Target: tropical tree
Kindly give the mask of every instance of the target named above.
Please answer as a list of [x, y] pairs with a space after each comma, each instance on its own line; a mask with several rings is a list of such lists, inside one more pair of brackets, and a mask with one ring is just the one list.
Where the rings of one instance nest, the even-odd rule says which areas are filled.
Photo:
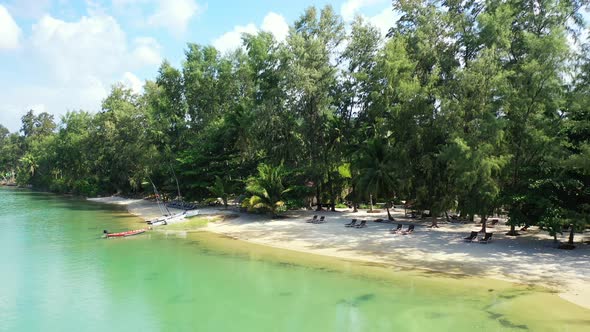
[[355, 165], [359, 172], [354, 181], [357, 189], [365, 198], [376, 197], [385, 199], [388, 218], [393, 219], [390, 212], [391, 203], [395, 195], [395, 190], [399, 184], [396, 175], [395, 158], [390, 147], [385, 139], [372, 139], [360, 148], [357, 159], [355, 158]]
[[454, 191], [458, 197], [458, 207], [461, 212], [472, 216], [476, 214], [480, 216], [482, 225], [482, 232], [486, 232], [486, 219], [498, 205], [501, 188], [502, 170], [508, 159], [503, 148], [503, 120], [500, 116], [500, 110], [505, 107], [505, 97], [507, 86], [506, 73], [502, 70], [500, 59], [507, 55], [496, 50], [493, 44], [471, 58], [467, 66], [456, 71], [457, 79], [450, 87], [453, 91], [453, 98], [449, 99], [448, 104], [457, 125], [453, 131], [453, 137], [449, 143], [445, 152], [447, 161], [452, 165], [452, 172], [454, 180]]
[[208, 187], [209, 191], [217, 197], [221, 198], [223, 202], [225, 208], [227, 209], [228, 205], [228, 197], [233, 191], [235, 187], [233, 183], [220, 177], [216, 175], [215, 180], [213, 186]]
[[333, 56], [345, 38], [344, 25], [340, 17], [336, 14], [331, 6], [326, 6], [320, 12], [314, 7], [307, 8], [304, 14], [296, 21], [287, 39], [287, 50], [290, 54], [288, 64], [291, 68], [287, 87], [293, 112], [299, 117], [295, 129], [298, 135], [302, 138], [304, 163], [316, 187], [317, 209], [321, 210], [321, 198], [322, 186], [327, 178], [328, 172], [332, 165], [326, 163], [326, 154], [333, 150], [329, 145], [336, 142], [329, 139], [330, 132], [325, 129], [330, 128], [327, 123], [334, 113], [331, 91], [335, 90], [337, 83], [337, 64], [333, 60]]
[[505, 169], [504, 185], [502, 195], [508, 210], [511, 229], [508, 235], [517, 235], [515, 225], [537, 223], [543, 216], [547, 207], [539, 204], [538, 195], [545, 186], [549, 192], [550, 184], [539, 188], [539, 184], [548, 182], [557, 169], [555, 161], [561, 153], [559, 133], [563, 121], [562, 110], [564, 104], [565, 90], [564, 73], [571, 58], [568, 48], [566, 29], [571, 18], [575, 18], [580, 5], [576, 2], [546, 1], [540, 2], [522, 1], [499, 4], [497, 11], [503, 9], [511, 13], [508, 20], [504, 20], [502, 26], [496, 26], [496, 30], [504, 30], [510, 41], [506, 46], [509, 56], [505, 58], [504, 70], [510, 72], [508, 78], [509, 88], [505, 97], [508, 106], [503, 111], [506, 122], [506, 150], [511, 157]]
[[254, 208], [263, 208], [268, 209], [273, 217], [277, 216], [278, 209], [284, 206], [285, 202], [283, 200], [285, 194], [293, 189], [290, 187], [286, 187], [284, 183], [284, 179], [286, 175], [286, 171], [283, 165], [280, 165], [275, 167], [261, 163], [258, 167], [258, 176], [249, 178], [246, 190], [253, 195], [250, 199], [250, 205]]
[[[0, 140], [0, 174], [6, 183], [15, 183], [16, 177], [23, 151], [22, 137], [15, 133], [6, 133]], [[4, 132], [5, 134], [8, 129]]]
[[447, 90], [458, 62], [454, 53], [453, 39], [448, 28], [444, 10], [439, 7], [437, 1], [403, 1], [396, 4], [396, 9], [403, 14], [395, 28], [390, 31], [391, 38], [385, 46], [380, 61], [380, 66], [383, 71], [384, 93], [375, 104], [376, 112], [382, 107], [387, 114], [384, 118], [385, 128], [392, 131], [393, 142], [397, 153], [407, 166], [407, 179], [403, 185], [406, 195], [415, 201], [417, 206], [424, 210], [430, 210], [433, 227], [437, 227], [437, 216], [455, 204], [450, 165], [441, 157], [453, 133], [453, 128], [446, 108]]
[[255, 206], [268, 208], [274, 216], [284, 204], [286, 170], [295, 189], [288, 194], [289, 206], [312, 205], [314, 195], [318, 210], [329, 201], [332, 207], [343, 198], [357, 201], [371, 197], [386, 200], [388, 212], [393, 197], [411, 200], [417, 208], [431, 211], [433, 227], [441, 214], [454, 207], [471, 218], [480, 215], [484, 232], [487, 218], [500, 206], [508, 211], [512, 235], [519, 224], [539, 225], [553, 233], [571, 224], [571, 235], [590, 224], [590, 145], [588, 128], [590, 103], [590, 45], [572, 47], [583, 27], [580, 8], [588, 1], [464, 1], [415, 0], [393, 2], [400, 17], [383, 41], [378, 30], [359, 16], [347, 27], [331, 7], [309, 8], [291, 25], [287, 38], [281, 42], [268, 32], [242, 35], [243, 46], [228, 54], [206, 45], [188, 44], [181, 67], [175, 68], [164, 60], [153, 81], [147, 81], [140, 95], [116, 84], [98, 112], [70, 111], [56, 123], [51, 114], [28, 112], [21, 119], [21, 131], [12, 134], [0, 125], [0, 172], [5, 181], [15, 181], [54, 191], [86, 195], [141, 192], [148, 173], [164, 190], [194, 200], [216, 195], [226, 202], [232, 183], [246, 182]]

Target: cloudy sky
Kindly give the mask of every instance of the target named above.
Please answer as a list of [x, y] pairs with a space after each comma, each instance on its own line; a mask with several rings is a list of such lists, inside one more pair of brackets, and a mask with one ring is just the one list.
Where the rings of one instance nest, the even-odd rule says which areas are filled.
[[280, 41], [288, 34], [288, 26], [310, 5], [321, 7], [329, 3], [349, 22], [356, 15], [363, 15], [384, 31], [393, 25], [394, 19], [390, 0], [353, 0], [311, 1], [258, 0], [254, 1], [222, 0], [213, 1], [201, 0], [0, 0], [0, 122], [12, 131], [19, 130], [21, 116], [30, 109], [40, 112], [45, 111], [59, 116], [67, 111], [80, 109], [96, 111], [113, 83], [122, 82], [137, 91], [141, 91], [142, 81], [155, 77], [159, 65], [164, 58], [178, 67], [181, 63], [186, 42], [210, 44], [225, 52], [240, 44], [240, 33], [254, 33], [261, 30], [272, 32]]

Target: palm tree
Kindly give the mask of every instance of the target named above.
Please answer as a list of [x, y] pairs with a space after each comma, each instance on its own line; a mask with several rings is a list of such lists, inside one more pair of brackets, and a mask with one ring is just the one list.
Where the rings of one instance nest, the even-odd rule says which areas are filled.
[[20, 161], [23, 165], [25, 169], [28, 169], [28, 172], [32, 175], [30, 176], [34, 176], [35, 172], [35, 171], [38, 167], [38, 165], [36, 161], [34, 156], [30, 153], [26, 153], [20, 160]]
[[277, 216], [277, 209], [285, 205], [282, 198], [285, 193], [289, 192], [292, 188], [284, 188], [283, 179], [286, 174], [284, 167], [281, 165], [274, 167], [264, 164], [260, 164], [258, 167], [258, 177], [249, 178], [249, 183], [246, 189], [249, 192], [253, 195], [250, 199], [250, 205], [255, 208], [264, 208], [269, 209], [273, 217]]
[[228, 181], [222, 179], [216, 175], [215, 177], [215, 181], [213, 186], [212, 186], [206, 188], [217, 197], [220, 197], [222, 200], [225, 208], [227, 209], [228, 205], [228, 198], [232, 191], [234, 186]]
[[394, 188], [396, 187], [395, 168], [393, 154], [385, 139], [372, 139], [359, 149], [355, 162], [358, 174], [355, 180], [356, 187], [362, 195], [366, 197], [373, 196], [384, 198], [386, 199], [386, 207], [389, 220], [393, 219], [390, 213], [390, 202], [394, 195]]

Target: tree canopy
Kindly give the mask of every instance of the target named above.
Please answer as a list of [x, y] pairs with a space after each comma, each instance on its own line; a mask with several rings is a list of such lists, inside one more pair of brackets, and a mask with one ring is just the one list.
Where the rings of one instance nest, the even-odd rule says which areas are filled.
[[590, 43], [579, 38], [585, 26], [581, 14], [585, 1], [459, 1], [419, 0], [394, 2], [393, 7], [400, 15], [384, 39], [376, 28], [359, 16], [348, 27], [331, 7], [309, 8], [293, 23], [285, 42], [276, 41], [271, 33], [243, 34], [241, 47], [224, 55], [211, 46], [188, 43], [180, 69], [164, 60], [154, 80], [146, 82], [142, 93], [136, 94], [121, 85], [115, 85], [97, 113], [71, 111], [56, 122], [51, 114], [29, 112], [23, 116], [20, 133], [11, 133], [0, 125], [0, 173], [3, 179], [50, 190], [85, 195], [146, 192], [145, 182], [148, 176], [166, 193], [198, 201], [216, 194], [226, 202], [230, 196], [248, 196], [253, 205], [268, 207], [274, 213], [278, 207], [322, 207], [374, 199], [389, 206], [393, 201], [410, 200], [418, 209], [429, 210], [434, 220], [449, 209], [471, 218], [477, 214], [484, 222], [497, 209], [505, 209], [512, 226], [540, 224], [558, 231], [565, 224], [586, 227], [590, 213], [590, 110]]

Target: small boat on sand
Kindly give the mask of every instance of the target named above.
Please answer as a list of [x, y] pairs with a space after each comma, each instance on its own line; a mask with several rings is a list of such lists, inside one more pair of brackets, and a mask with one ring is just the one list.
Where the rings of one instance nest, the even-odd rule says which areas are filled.
[[187, 210], [189, 211], [185, 211], [185, 217], [188, 218], [193, 217], [199, 215], [199, 210]]
[[110, 233], [106, 230], [103, 231], [104, 235], [106, 238], [117, 237], [126, 237], [141, 234], [145, 232], [146, 232], [147, 229], [137, 229], [139, 230], [134, 230], [123, 232], [114, 233]]
[[153, 226], [167, 225], [170, 224], [183, 221], [185, 218], [189, 218], [195, 216], [199, 214], [199, 210], [195, 210], [191, 211], [185, 211], [172, 215], [161, 217], [153, 220], [147, 221], [147, 224]]
[[168, 223], [172, 223], [175, 221], [177, 221], [185, 218], [185, 214], [184, 212], [176, 214], [162, 217], [161, 217], [154, 220], [147, 221], [147, 224], [153, 226], [167, 225]]

